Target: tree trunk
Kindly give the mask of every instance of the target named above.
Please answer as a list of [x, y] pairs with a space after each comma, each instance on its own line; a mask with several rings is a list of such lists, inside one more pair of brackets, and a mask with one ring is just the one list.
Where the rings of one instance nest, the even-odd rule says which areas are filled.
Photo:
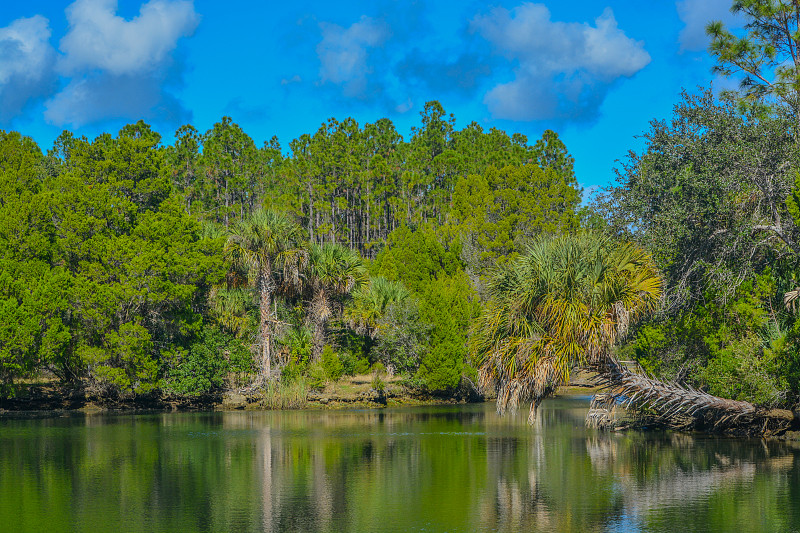
[[[637, 424], [636, 417], [642, 425], [660, 425], [683, 430], [694, 429], [710, 432], [746, 436], [766, 436], [779, 435], [800, 424], [800, 418], [789, 410], [761, 408], [747, 402], [717, 397], [702, 391], [672, 383], [667, 383], [632, 372], [614, 360], [610, 359], [594, 370], [599, 372], [598, 381], [605, 389], [593, 397], [590, 411], [587, 415], [587, 424], [598, 427], [617, 428]], [[634, 420], [621, 420], [616, 417], [616, 410], [619, 406], [634, 415]]]
[[271, 359], [272, 325], [272, 297], [274, 290], [270, 265], [263, 267], [259, 275], [260, 295], [259, 307], [260, 315], [260, 321], [259, 334], [261, 342], [260, 351], [261, 359], [260, 363], [261, 379], [264, 384], [270, 379], [271, 371]]
[[321, 355], [325, 344], [325, 337], [324, 332], [325, 326], [324, 321], [317, 319], [312, 321], [313, 330], [312, 335], [312, 361], [317, 362], [321, 359]]

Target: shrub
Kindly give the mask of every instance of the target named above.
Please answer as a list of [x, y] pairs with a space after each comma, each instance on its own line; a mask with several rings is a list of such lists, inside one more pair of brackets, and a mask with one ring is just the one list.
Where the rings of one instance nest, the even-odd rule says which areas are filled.
[[748, 401], [756, 404], [767, 405], [776, 404], [781, 398], [781, 392], [785, 385], [775, 379], [775, 361], [771, 351], [762, 349], [762, 340], [755, 335], [751, 335], [740, 341], [737, 341], [718, 351], [715, 356], [701, 372], [700, 377], [708, 384], [710, 393], [721, 397]]
[[288, 384], [293, 383], [303, 376], [305, 371], [305, 365], [293, 361], [292, 360], [281, 369], [281, 377], [280, 382]]
[[381, 393], [384, 392], [386, 385], [384, 381], [381, 376], [377, 374], [373, 374], [371, 385], [372, 389], [373, 389]]
[[167, 372], [167, 389], [175, 393], [187, 395], [200, 395], [221, 389], [227, 376], [231, 372], [250, 375], [254, 370], [254, 365], [249, 352], [240, 341], [229, 336], [215, 328], [205, 327], [199, 340], [192, 344], [189, 350], [178, 354], [178, 364]]
[[309, 366], [308, 371], [308, 384], [311, 389], [318, 390], [324, 389], [327, 383], [328, 377], [324, 368], [320, 363], [316, 363]]
[[338, 381], [344, 373], [345, 368], [339, 356], [329, 345], [325, 345], [322, 352], [320, 363], [328, 378], [333, 381]]
[[372, 370], [372, 381], [371, 385], [373, 389], [379, 392], [384, 392], [386, 385], [382, 378], [386, 374], [386, 370], [383, 364], [378, 362], [373, 365]]
[[344, 352], [339, 355], [343, 370], [343, 375], [358, 375], [367, 373], [369, 370], [369, 362], [368, 358], [361, 356], [361, 357], [351, 352]]
[[291, 327], [282, 337], [279, 342], [288, 348], [292, 361], [302, 366], [309, 360], [312, 352], [312, 334], [308, 327], [303, 325]]

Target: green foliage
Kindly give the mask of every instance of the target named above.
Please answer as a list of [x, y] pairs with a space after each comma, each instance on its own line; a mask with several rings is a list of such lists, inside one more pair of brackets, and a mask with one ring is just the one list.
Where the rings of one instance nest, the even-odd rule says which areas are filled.
[[158, 361], [154, 358], [152, 338], [146, 328], [137, 323], [127, 323], [120, 326], [119, 331], [111, 331], [106, 334], [104, 344], [100, 346], [83, 345], [78, 353], [89, 370], [90, 377], [99, 391], [114, 394], [134, 393], [138, 394], [151, 392], [160, 385], [158, 378]]
[[386, 384], [381, 375], [377, 374], [378, 373], [373, 373], [371, 384], [372, 389], [380, 393], [385, 392]]
[[787, 385], [787, 389], [793, 399], [800, 398], [800, 347], [800, 320], [796, 320], [789, 329], [782, 343], [777, 343], [773, 348], [775, 364], [777, 368], [777, 376]]
[[329, 377], [327, 371], [321, 363], [314, 363], [310, 365], [309, 364], [306, 375], [306, 382], [311, 390], [323, 390], [327, 384]]
[[291, 362], [297, 365], [303, 366], [311, 359], [312, 349], [312, 335], [310, 329], [305, 326], [301, 325], [290, 328], [280, 340], [280, 343], [285, 346], [289, 353]]
[[473, 270], [481, 273], [492, 267], [495, 262], [520, 250], [522, 245], [535, 236], [542, 234], [552, 234], [577, 229], [579, 219], [576, 212], [581, 198], [581, 192], [570, 166], [557, 168], [561, 164], [553, 162], [556, 167], [541, 167], [534, 165], [508, 166], [501, 169], [489, 168], [482, 174], [472, 174], [460, 177], [455, 186], [453, 197], [452, 223], [454, 231], [463, 238], [468, 263]]
[[383, 277], [391, 281], [400, 281], [412, 291], [419, 292], [426, 285], [441, 275], [451, 276], [463, 268], [463, 262], [460, 258], [461, 248], [457, 241], [446, 246], [431, 225], [425, 225], [413, 230], [406, 226], [402, 226], [389, 235], [386, 246], [378, 254], [371, 266], [371, 270], [374, 275]]
[[379, 276], [371, 279], [368, 285], [362, 287], [353, 293], [353, 300], [344, 312], [344, 317], [350, 327], [356, 332], [374, 339], [378, 335], [381, 321], [386, 313], [393, 305], [401, 304], [410, 298], [410, 294], [402, 283], [389, 281], [385, 278]]
[[68, 296], [71, 285], [71, 277], [61, 269], [51, 269], [39, 263], [14, 263], [0, 260], [0, 387], [11, 393], [14, 378], [31, 376], [40, 366], [49, 365], [64, 372], [76, 363], [68, 358], [67, 352], [72, 336], [64, 321], [68, 306]]
[[382, 363], [378, 362], [372, 366], [372, 378], [371, 385], [372, 389], [380, 393], [383, 393], [386, 387], [386, 384], [383, 378], [386, 374], [386, 369]]
[[338, 356], [343, 368], [343, 375], [356, 375], [365, 374], [369, 368], [369, 363], [368, 354], [373, 341], [370, 337], [358, 334], [349, 328], [342, 330], [337, 338], [337, 343], [339, 347]]
[[796, 392], [797, 350], [792, 327], [786, 332], [781, 330], [783, 321], [791, 318], [774, 300], [776, 280], [770, 272], [741, 283], [730, 301], [722, 302], [711, 293], [707, 294], [705, 302], [679, 316], [655, 323], [643, 324], [637, 331], [633, 339], [621, 349], [622, 357], [631, 355], [647, 370], [665, 377], [687, 381], [697, 386], [707, 387], [712, 394], [759, 404], [774, 405], [786, 400], [788, 391]]
[[740, 340], [734, 341], [715, 353], [714, 357], [700, 373], [698, 377], [708, 384], [709, 390], [712, 394], [726, 398], [749, 401], [761, 405], [775, 405], [781, 398], [781, 391], [785, 390], [786, 384], [779, 381], [776, 377], [775, 357], [772, 351], [764, 349], [762, 339], [756, 335], [750, 335]]
[[292, 361], [289, 362], [281, 368], [281, 376], [279, 381], [286, 384], [290, 384], [295, 382], [300, 379], [304, 379], [304, 376], [307, 370], [307, 364], [302, 364]]
[[227, 284], [244, 285], [253, 290], [259, 313], [258, 328], [260, 371], [262, 380], [268, 380], [271, 374], [272, 344], [275, 333], [275, 309], [273, 303], [277, 290], [288, 290], [297, 285], [301, 266], [307, 256], [306, 252], [297, 245], [302, 229], [284, 213], [271, 210], [259, 209], [233, 224], [223, 250], [223, 254], [230, 268]]
[[606, 362], [619, 334], [631, 323], [654, 309], [661, 294], [662, 280], [649, 254], [633, 244], [614, 241], [600, 234], [583, 233], [556, 237], [542, 237], [534, 241], [524, 254], [497, 271], [490, 287], [491, 299], [475, 325], [470, 346], [484, 385], [494, 385], [498, 393], [498, 408], [515, 410], [521, 402], [531, 401], [531, 410], [559, 385], [567, 382], [572, 368], [579, 365], [601, 365]]
[[264, 407], [271, 409], [298, 409], [306, 407], [307, 403], [307, 396], [309, 388], [305, 378], [301, 374], [292, 379], [271, 380], [266, 384], [263, 403]]
[[324, 369], [326, 377], [333, 382], [338, 381], [345, 372], [345, 368], [339, 356], [330, 345], [326, 345], [322, 351], [320, 362], [321, 367]]
[[171, 392], [190, 396], [215, 392], [223, 388], [225, 381], [229, 374], [252, 374], [255, 370], [251, 354], [240, 341], [214, 328], [205, 327], [201, 337], [193, 343], [188, 351], [183, 351], [178, 358], [177, 364], [166, 372], [166, 388]]
[[629, 236], [652, 253], [667, 280], [668, 307], [677, 312], [690, 309], [710, 292], [721, 301], [730, 297], [742, 280], [750, 279], [769, 263], [774, 250], [790, 250], [793, 255], [800, 251], [798, 226], [789, 223], [786, 201], [794, 182], [798, 154], [792, 132], [792, 119], [782, 110], [764, 117], [752, 111], [741, 114], [731, 99], [717, 99], [711, 91], [705, 91], [698, 95], [683, 94], [683, 101], [676, 105], [672, 122], [654, 121], [644, 136], [648, 148], [640, 155], [633, 154], [618, 172], [618, 184], [599, 196], [597, 206], [610, 223], [609, 231]]
[[377, 323], [377, 331], [373, 351], [378, 359], [398, 373], [415, 373], [419, 367], [421, 359], [428, 349], [430, 338], [431, 325], [420, 318], [419, 305], [416, 299], [409, 298], [392, 303], [387, 307]]
[[465, 369], [465, 363], [467, 356], [467, 334], [471, 322], [478, 314], [480, 309], [476, 295], [466, 275], [463, 271], [453, 276], [443, 276], [427, 286], [421, 298], [420, 318], [423, 323], [430, 324], [430, 334], [427, 349], [421, 357], [419, 368], [416, 373], [417, 377], [423, 380], [427, 389], [433, 391], [452, 391], [458, 386]]
[[655, 375], [659, 372], [663, 361], [661, 357], [662, 354], [669, 344], [669, 337], [671, 333], [667, 326], [663, 324], [659, 324], [647, 323], [638, 329], [633, 339], [629, 342], [620, 350], [620, 354], [623, 359], [631, 358], [638, 362], [639, 364], [648, 374]]
[[334, 242], [321, 245], [310, 244], [308, 252], [308, 263], [305, 269], [305, 279], [298, 283], [303, 285], [309, 301], [307, 307], [309, 320], [313, 329], [313, 357], [315, 361], [319, 360], [325, 341], [327, 323], [341, 312], [344, 300], [368, 282], [368, 275], [362, 259], [358, 253]]
[[416, 294], [417, 298], [398, 299], [384, 308], [375, 326], [376, 338], [375, 350], [384, 363], [391, 366], [396, 372], [415, 374], [423, 385], [431, 391], [453, 391], [460, 381], [466, 355], [466, 335], [470, 321], [477, 313], [477, 297], [464, 270], [464, 263], [460, 260], [461, 248], [457, 241], [447, 247], [429, 225], [413, 230], [403, 227], [392, 233], [389, 244], [378, 255], [372, 266], [374, 272], [402, 282]]
[[712, 40], [709, 50], [717, 62], [713, 72], [727, 76], [742, 74], [740, 88], [746, 99], [751, 101], [772, 98], [799, 110], [798, 87], [800, 83], [799, 60], [795, 51], [800, 30], [800, 7], [796, 3], [770, 0], [733, 0], [731, 9], [745, 21], [746, 35], [739, 36], [726, 29], [720, 21], [710, 22], [706, 29]]
[[[337, 379], [345, 373], [365, 373], [376, 361], [418, 378], [432, 390], [452, 390], [464, 369], [465, 330], [477, 304], [463, 258], [496, 242], [504, 254], [530, 235], [573, 227], [577, 189], [571, 156], [552, 130], [531, 146], [525, 136], [471, 124], [460, 131], [439, 102], [428, 102], [407, 142], [387, 118], [362, 126], [352, 119], [326, 121], [315, 133], [293, 140], [286, 156], [275, 138], [259, 147], [227, 116], [203, 134], [188, 124], [178, 129], [172, 146], [161, 145], [161, 136], [142, 121], [91, 140], [64, 132], [45, 156], [32, 140], [14, 132], [0, 132], [0, 389], [8, 395], [16, 382], [47, 371], [66, 381], [85, 381], [98, 392], [111, 395], [147, 394], [162, 387], [178, 395], [204, 394], [253, 377], [253, 359], [241, 344], [257, 343], [258, 380], [271, 381], [271, 362], [284, 361], [282, 384], [318, 385], [316, 378]], [[465, 222], [471, 192], [459, 189], [459, 182], [476, 175], [487, 194], [479, 229]], [[368, 283], [362, 257], [374, 257]], [[479, 232], [503, 234], [474, 238]], [[466, 234], [470, 250], [460, 244]]]
[[[791, 105], [742, 105], [732, 94], [718, 98], [709, 90], [697, 95], [684, 94], [670, 121], [653, 121], [645, 137], [648, 148], [640, 155], [633, 154], [618, 172], [618, 184], [601, 194], [595, 208], [608, 219], [608, 232], [629, 236], [651, 252], [666, 279], [666, 293], [661, 313], [649, 324], [643, 325], [629, 344], [621, 349], [621, 355], [631, 354], [646, 368], [660, 376], [706, 387], [719, 394], [758, 403], [797, 402], [798, 337], [793, 334], [796, 317], [784, 306], [784, 294], [791, 301], [797, 287], [797, 261], [800, 250], [800, 224], [796, 108]], [[718, 23], [709, 28], [715, 39], [711, 49], [725, 72], [747, 56], [753, 69], [769, 68], [762, 46], [780, 35], [767, 35], [764, 24], [776, 17], [777, 4], [758, 1], [735, 3], [752, 25], [752, 32], [742, 39], [726, 34]], [[778, 97], [791, 104], [783, 87], [744, 87], [752, 98]]]

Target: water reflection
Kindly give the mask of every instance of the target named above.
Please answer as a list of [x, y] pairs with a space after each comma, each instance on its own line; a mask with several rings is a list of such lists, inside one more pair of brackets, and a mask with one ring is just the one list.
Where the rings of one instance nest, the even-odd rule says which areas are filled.
[[589, 403], [584, 399], [558, 399], [543, 403], [536, 427], [525, 425], [526, 414], [499, 418], [491, 405], [373, 411], [182, 413], [142, 415], [79, 415], [43, 418], [0, 417], [0, 525], [10, 531], [494, 531], [787, 531], [800, 530], [800, 449], [799, 443], [730, 440], [665, 433], [604, 433], [587, 430], [582, 423]]

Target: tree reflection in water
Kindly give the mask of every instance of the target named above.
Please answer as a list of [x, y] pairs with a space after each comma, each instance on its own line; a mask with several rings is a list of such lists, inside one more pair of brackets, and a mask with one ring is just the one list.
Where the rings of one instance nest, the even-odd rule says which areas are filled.
[[584, 428], [587, 400], [555, 399], [542, 404], [539, 425], [530, 429], [523, 417], [498, 417], [491, 405], [351, 411], [242, 412], [28, 418], [0, 417], [0, 524], [12, 524], [15, 531], [141, 531], [164, 530], [199, 531], [609, 531], [618, 529], [655, 531], [724, 530], [759, 531], [800, 530], [800, 443], [732, 440], [665, 433], [601, 433]]

